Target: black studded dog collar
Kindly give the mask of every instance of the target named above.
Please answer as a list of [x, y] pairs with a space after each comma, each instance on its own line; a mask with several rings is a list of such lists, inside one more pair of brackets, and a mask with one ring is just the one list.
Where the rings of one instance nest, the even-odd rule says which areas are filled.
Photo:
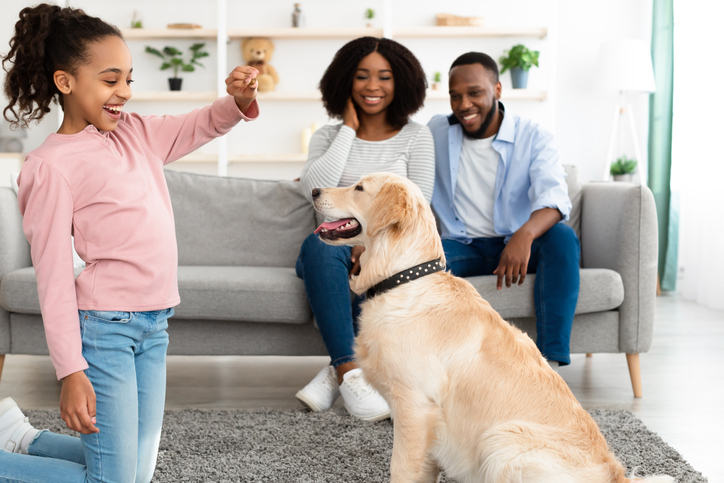
[[366, 299], [370, 299], [377, 295], [387, 291], [393, 288], [439, 271], [444, 270], [444, 265], [439, 258], [412, 267], [397, 273], [375, 285], [366, 291]]

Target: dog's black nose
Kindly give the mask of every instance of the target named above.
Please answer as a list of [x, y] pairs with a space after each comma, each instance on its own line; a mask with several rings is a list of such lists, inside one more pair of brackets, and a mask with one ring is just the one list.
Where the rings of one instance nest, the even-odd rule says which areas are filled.
[[313, 198], [315, 198], [319, 196], [321, 192], [321, 190], [317, 188], [315, 188], [312, 190], [312, 194]]

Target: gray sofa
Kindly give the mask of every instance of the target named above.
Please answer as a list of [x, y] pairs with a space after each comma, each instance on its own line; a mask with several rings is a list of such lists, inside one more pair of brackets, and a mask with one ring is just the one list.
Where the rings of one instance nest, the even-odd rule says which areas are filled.
[[[179, 254], [178, 278], [181, 301], [169, 326], [170, 341], [169, 354], [198, 355], [326, 355], [326, 351], [312, 317], [302, 281], [297, 278], [294, 267], [301, 241], [315, 229], [315, 215], [309, 203], [299, 192], [298, 183], [215, 177], [168, 171], [166, 175], [175, 214]], [[570, 224], [580, 235], [582, 250], [581, 290], [572, 332], [571, 351], [575, 353], [627, 353], [636, 397], [641, 395], [638, 354], [650, 349], [656, 284], [657, 232], [653, 195], [645, 186], [625, 183], [592, 183], [581, 187], [575, 179], [575, 171], [569, 167], [569, 191], [575, 206]], [[0, 372], [5, 354], [47, 354], [34, 273], [15, 194], [10, 188], [0, 188]], [[523, 286], [496, 291], [494, 275], [469, 279], [485, 299], [507, 319], [535, 337], [533, 277], [529, 276]]]

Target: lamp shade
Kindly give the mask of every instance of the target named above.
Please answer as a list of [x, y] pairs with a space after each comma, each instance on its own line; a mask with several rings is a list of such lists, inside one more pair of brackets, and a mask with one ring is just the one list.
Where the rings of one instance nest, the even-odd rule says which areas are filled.
[[599, 56], [599, 65], [600, 73], [598, 81], [601, 88], [622, 91], [632, 91], [655, 92], [656, 88], [649, 43], [640, 39], [627, 39], [609, 42], [602, 45]]

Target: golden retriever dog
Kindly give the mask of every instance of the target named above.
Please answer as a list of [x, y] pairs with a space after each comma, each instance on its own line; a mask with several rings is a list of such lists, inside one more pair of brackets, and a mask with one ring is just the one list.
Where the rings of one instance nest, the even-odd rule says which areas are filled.
[[[356, 357], [368, 381], [388, 400], [395, 421], [391, 469], [391, 483], [431, 483], [439, 481], [440, 469], [460, 483], [498, 482], [534, 483], [629, 482], [622, 466], [610, 450], [596, 423], [578, 402], [561, 377], [551, 369], [530, 337], [503, 320], [466, 280], [434, 268], [437, 260], [444, 266], [444, 253], [432, 211], [418, 187], [408, 180], [390, 173], [377, 173], [365, 177], [351, 187], [313, 190], [314, 208], [326, 218], [317, 231], [324, 242], [334, 245], [363, 245], [366, 249], [361, 256], [361, 272], [350, 280], [351, 289], [358, 294], [368, 293], [359, 321], [360, 328], [356, 343]], [[377, 293], [367, 291], [388, 279], [393, 288]], [[672, 482], [669, 476], [643, 478], [647, 482]]]

